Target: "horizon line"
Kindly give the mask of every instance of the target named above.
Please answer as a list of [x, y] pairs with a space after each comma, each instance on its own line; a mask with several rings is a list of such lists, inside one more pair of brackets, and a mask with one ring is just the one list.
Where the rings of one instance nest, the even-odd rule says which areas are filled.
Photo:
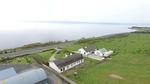
[[150, 23], [129, 23], [123, 22], [125, 23], [121, 22], [93, 22], [79, 21], [22, 21], [20, 22], [31, 23], [54, 23], [67, 24], [113, 24], [126, 25], [150, 25]]

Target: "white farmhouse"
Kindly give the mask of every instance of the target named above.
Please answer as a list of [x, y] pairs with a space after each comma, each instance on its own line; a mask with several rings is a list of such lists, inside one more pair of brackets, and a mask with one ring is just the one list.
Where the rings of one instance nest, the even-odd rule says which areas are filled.
[[90, 54], [95, 54], [93, 53], [97, 50], [96, 46], [87, 46], [89, 47], [80, 48], [78, 51], [78, 53], [82, 54], [82, 55], [86, 56]]
[[55, 70], [59, 73], [61, 73], [74, 67], [84, 62], [83, 56], [80, 54], [73, 54], [61, 60], [54, 60], [56, 61], [49, 62], [49, 67], [53, 68]]

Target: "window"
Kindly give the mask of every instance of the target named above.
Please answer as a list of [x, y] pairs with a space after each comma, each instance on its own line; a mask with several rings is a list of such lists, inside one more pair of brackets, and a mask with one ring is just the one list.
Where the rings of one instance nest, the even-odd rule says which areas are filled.
[[65, 71], [65, 68], [61, 68], [61, 71]]
[[78, 65], [80, 62], [81, 61], [77, 61]]
[[69, 67], [69, 66], [68, 64], [66, 67], [66, 71]]
[[71, 65], [71, 68], [74, 64], [73, 62]]
[[63, 69], [60, 70], [63, 71]]

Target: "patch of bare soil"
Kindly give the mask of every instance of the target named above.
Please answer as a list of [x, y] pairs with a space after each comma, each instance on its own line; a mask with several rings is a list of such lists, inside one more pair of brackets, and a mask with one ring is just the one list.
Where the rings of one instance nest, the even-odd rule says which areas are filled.
[[114, 74], [111, 74], [108, 76], [114, 79], [121, 80], [126, 80], [124, 78], [118, 75]]

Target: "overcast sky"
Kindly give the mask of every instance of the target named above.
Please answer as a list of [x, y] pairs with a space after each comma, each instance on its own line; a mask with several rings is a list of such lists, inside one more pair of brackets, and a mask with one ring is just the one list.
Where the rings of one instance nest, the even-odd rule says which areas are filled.
[[94, 22], [110, 22], [129, 23], [149, 23], [150, 21], [150, 0], [0, 0], [0, 30], [9, 29], [11, 28], [9, 27], [15, 28], [16, 26], [16, 22], [31, 21], [75, 21]]

